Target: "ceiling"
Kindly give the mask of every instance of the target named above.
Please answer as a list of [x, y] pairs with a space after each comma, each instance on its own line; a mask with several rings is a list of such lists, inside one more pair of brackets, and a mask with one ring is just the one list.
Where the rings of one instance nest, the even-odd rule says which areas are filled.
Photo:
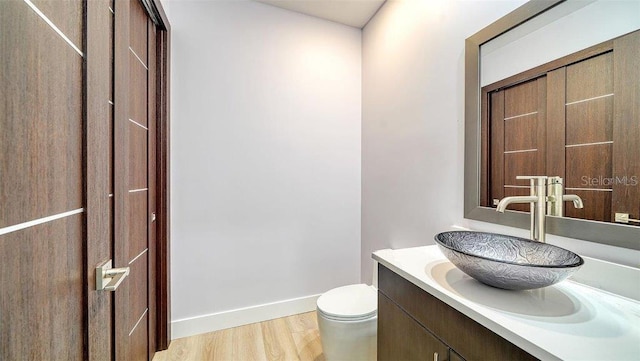
[[257, 0], [257, 1], [300, 13], [309, 15], [354, 27], [359, 28], [364, 27], [386, 0]]

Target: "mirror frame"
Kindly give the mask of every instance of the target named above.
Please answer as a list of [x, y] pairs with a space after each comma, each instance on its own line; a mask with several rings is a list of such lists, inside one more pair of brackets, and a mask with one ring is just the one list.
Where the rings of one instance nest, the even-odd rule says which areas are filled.
[[[507, 211], [503, 213], [496, 212], [494, 208], [480, 206], [481, 119], [480, 57], [480, 46], [485, 43], [565, 1], [566, 0], [531, 0], [465, 40], [465, 137], [464, 218], [519, 228], [528, 229], [530, 225], [530, 216], [524, 212]], [[550, 234], [603, 244], [631, 249], [640, 250], [640, 227], [611, 223], [563, 217], [547, 216], [546, 221], [546, 232]]]

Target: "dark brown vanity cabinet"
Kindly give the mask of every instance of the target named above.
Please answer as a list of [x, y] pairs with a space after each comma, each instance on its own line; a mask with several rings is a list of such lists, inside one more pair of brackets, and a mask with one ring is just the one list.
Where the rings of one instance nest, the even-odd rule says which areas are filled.
[[385, 361], [435, 360], [439, 361], [508, 360], [536, 360], [536, 358], [418, 287], [382, 265], [379, 265], [378, 346], [378, 360]]
[[433, 360], [443, 360], [448, 359], [448, 347], [412, 318], [408, 314], [389, 299], [383, 294], [379, 292], [378, 301], [379, 309], [378, 338], [378, 360], [432, 360], [428, 355], [433, 355]]

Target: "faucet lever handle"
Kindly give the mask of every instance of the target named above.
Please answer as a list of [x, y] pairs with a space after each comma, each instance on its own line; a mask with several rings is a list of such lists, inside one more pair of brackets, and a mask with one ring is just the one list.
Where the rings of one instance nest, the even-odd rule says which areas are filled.
[[537, 182], [538, 185], [542, 185], [546, 184], [547, 176], [516, 176], [517, 181], [518, 180], [530, 180], [530, 185], [533, 189]]
[[520, 180], [533, 179], [535, 180], [540, 179], [546, 180], [549, 177], [547, 176], [516, 176], [516, 179]]
[[563, 185], [563, 178], [562, 178], [559, 176], [551, 176], [547, 177], [547, 183], [550, 185], [557, 185], [555, 184]]

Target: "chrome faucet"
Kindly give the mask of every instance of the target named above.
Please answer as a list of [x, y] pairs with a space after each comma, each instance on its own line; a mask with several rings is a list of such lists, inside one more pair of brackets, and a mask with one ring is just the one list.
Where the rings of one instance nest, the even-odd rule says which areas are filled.
[[579, 209], [584, 208], [584, 205], [582, 200], [578, 195], [572, 194], [570, 194], [566, 195], [566, 194], [562, 196], [564, 202], [565, 201], [572, 201], [574, 205], [574, 207]]
[[571, 200], [576, 208], [583, 208], [584, 206], [581, 198], [575, 194], [564, 195], [563, 183], [562, 178], [558, 177], [536, 176], [517, 176], [516, 179], [530, 179], [530, 196], [515, 196], [502, 198], [497, 205], [496, 211], [503, 213], [510, 204], [517, 203], [530, 203], [530, 239], [545, 243], [545, 219], [546, 215], [563, 216], [563, 203]]
[[545, 234], [546, 196], [546, 184], [547, 176], [517, 176], [516, 179], [529, 179], [531, 192], [529, 196], [519, 196], [505, 197], [499, 201], [496, 211], [504, 213], [508, 205], [515, 203], [530, 203], [530, 238], [545, 243]]
[[548, 177], [547, 182], [547, 215], [564, 217], [564, 202], [568, 201], [572, 201], [575, 208], [585, 208], [581, 198], [574, 194], [564, 195], [563, 181], [561, 177], [556, 176], [554, 177]]

